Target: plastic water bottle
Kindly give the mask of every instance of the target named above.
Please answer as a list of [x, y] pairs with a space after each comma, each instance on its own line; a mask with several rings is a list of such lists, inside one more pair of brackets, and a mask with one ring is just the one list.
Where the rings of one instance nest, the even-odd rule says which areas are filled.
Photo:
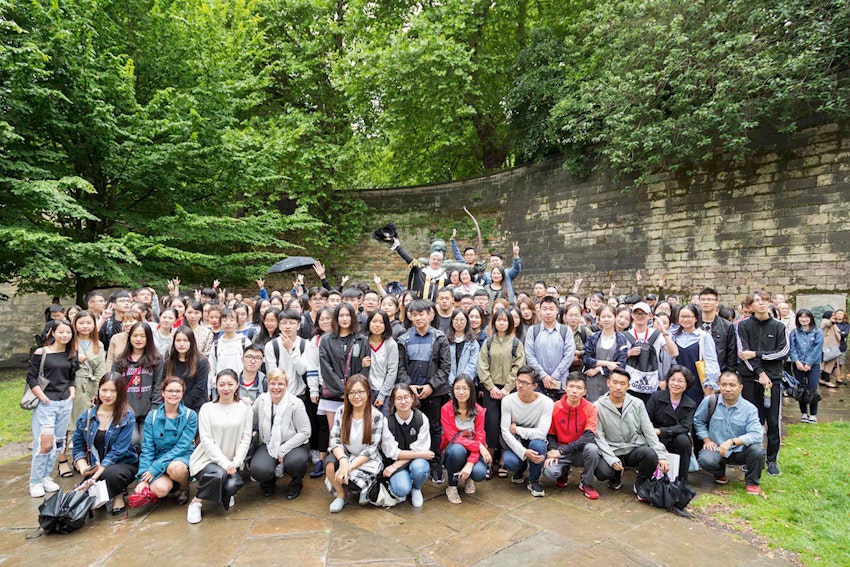
[[763, 405], [766, 409], [771, 407], [771, 389], [764, 388], [763, 401]]

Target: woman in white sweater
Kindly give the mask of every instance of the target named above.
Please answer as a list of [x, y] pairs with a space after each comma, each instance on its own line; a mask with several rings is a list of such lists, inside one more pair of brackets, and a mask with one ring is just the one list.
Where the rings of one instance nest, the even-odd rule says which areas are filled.
[[307, 471], [309, 456], [309, 442], [312, 430], [310, 420], [302, 400], [288, 392], [289, 377], [284, 369], [275, 369], [270, 371], [268, 378], [269, 391], [260, 395], [252, 406], [260, 443], [251, 459], [250, 468], [253, 478], [259, 482], [262, 494], [268, 497], [274, 492], [277, 479], [282, 477], [286, 472], [291, 478], [288, 489], [287, 500], [299, 497], [303, 487], [303, 477]]
[[363, 362], [364, 367], [370, 367], [369, 377], [370, 387], [374, 406], [382, 411], [384, 416], [388, 416], [389, 404], [389, 395], [396, 382], [399, 362], [398, 346], [392, 335], [392, 328], [388, 314], [382, 310], [378, 310], [369, 315], [366, 326], [369, 347], [369, 351]]
[[233, 497], [244, 484], [238, 470], [243, 466], [248, 450], [252, 434], [253, 414], [251, 407], [239, 401], [239, 391], [238, 377], [233, 370], [225, 369], [218, 373], [215, 384], [218, 397], [216, 401], [202, 405], [198, 418], [199, 442], [190, 459], [190, 472], [198, 481], [197, 494], [188, 507], [187, 518], [188, 523], [199, 523], [201, 519], [202, 499], [223, 505], [226, 511], [235, 503]]

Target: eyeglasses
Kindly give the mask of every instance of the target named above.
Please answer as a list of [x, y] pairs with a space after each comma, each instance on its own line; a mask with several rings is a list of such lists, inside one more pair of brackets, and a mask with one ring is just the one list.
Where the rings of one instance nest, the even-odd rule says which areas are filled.
[[263, 361], [263, 357], [259, 356], [244, 356], [245, 360], [253, 362], [261, 362]]
[[523, 380], [519, 380], [519, 379], [515, 382], [517, 386], [522, 386], [524, 387], [532, 385], [532, 383], [531, 381]]
[[175, 390], [171, 389], [169, 390], [164, 390], [164, 393], [167, 394], [177, 395], [181, 395], [183, 394], [183, 390]]
[[351, 390], [348, 395], [351, 397], [362, 397], [367, 395], [367, 393], [363, 390]]
[[396, 397], [395, 400], [396, 403], [405, 403], [410, 402], [414, 399], [410, 396], [404, 396], [400, 397]]

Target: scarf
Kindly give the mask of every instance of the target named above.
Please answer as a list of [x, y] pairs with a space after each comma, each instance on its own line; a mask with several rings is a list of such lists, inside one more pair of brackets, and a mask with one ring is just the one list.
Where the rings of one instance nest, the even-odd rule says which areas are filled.
[[259, 424], [261, 439], [268, 439], [266, 446], [269, 455], [276, 459], [278, 456], [278, 451], [282, 443], [282, 425], [281, 420], [289, 407], [292, 403], [294, 397], [287, 391], [279, 404], [275, 408], [274, 423], [270, 417], [272, 414], [272, 403], [270, 394], [262, 395], [258, 402], [261, 400], [264, 418]]

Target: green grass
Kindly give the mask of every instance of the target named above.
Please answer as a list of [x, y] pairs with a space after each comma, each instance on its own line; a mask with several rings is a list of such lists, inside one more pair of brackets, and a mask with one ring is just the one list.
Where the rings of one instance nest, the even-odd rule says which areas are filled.
[[31, 427], [31, 412], [21, 409], [19, 404], [24, 388], [25, 370], [1, 370], [0, 375], [0, 446], [15, 442], [30, 442], [32, 438]]
[[765, 473], [761, 479], [765, 498], [757, 498], [746, 494], [737, 483], [703, 496], [694, 502], [694, 507], [708, 513], [717, 520], [735, 529], [749, 530], [764, 538], [771, 544], [800, 554], [800, 559], [805, 565], [823, 567], [845, 567], [850, 559], [850, 538], [847, 533], [850, 522], [850, 422], [841, 421], [816, 425], [793, 425], [788, 427], [780, 457], [782, 476], [771, 477]]

